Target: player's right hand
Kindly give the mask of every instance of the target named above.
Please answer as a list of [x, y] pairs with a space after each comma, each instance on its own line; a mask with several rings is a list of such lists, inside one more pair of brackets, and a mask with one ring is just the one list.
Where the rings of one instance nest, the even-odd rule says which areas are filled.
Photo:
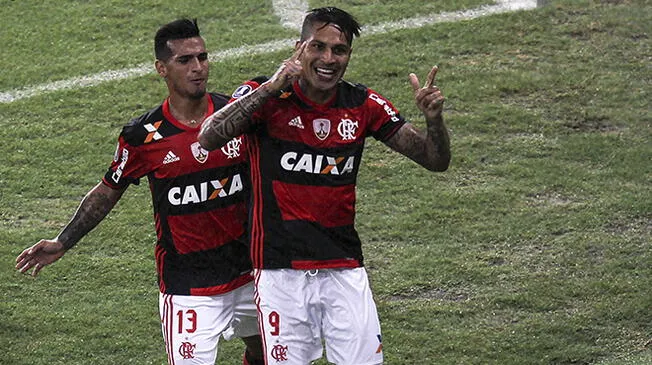
[[66, 251], [62, 243], [56, 240], [40, 240], [39, 242], [24, 250], [16, 259], [16, 269], [22, 273], [24, 273], [33, 268], [31, 275], [35, 277], [43, 267], [56, 261], [64, 255]]
[[292, 56], [284, 61], [276, 72], [265, 84], [267, 91], [271, 93], [276, 93], [290, 85], [299, 78], [302, 71], [301, 58], [308, 42], [305, 41], [301, 43]]

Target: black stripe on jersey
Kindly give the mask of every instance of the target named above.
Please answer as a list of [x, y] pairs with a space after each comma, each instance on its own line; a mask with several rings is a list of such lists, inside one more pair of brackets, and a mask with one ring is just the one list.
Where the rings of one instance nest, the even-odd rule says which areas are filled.
[[264, 258], [264, 267], [270, 269], [291, 267], [291, 261], [312, 260], [329, 260], [347, 258], [357, 260], [363, 267], [363, 256], [359, 237], [353, 225], [330, 228], [324, 228], [313, 222], [303, 221], [284, 221], [281, 228], [271, 225], [266, 228], [265, 249], [267, 253]]
[[177, 176], [167, 179], [149, 177], [154, 202], [159, 202], [159, 206], [154, 207], [155, 212], [165, 216], [197, 213], [229, 206], [236, 203], [243, 202], [249, 194], [248, 169], [245, 163], [215, 168], [184, 175]]
[[265, 170], [263, 175], [272, 179], [295, 184], [317, 186], [338, 186], [355, 184], [364, 145], [363, 141], [336, 148], [322, 148], [316, 149], [302, 143], [275, 139], [271, 137], [260, 138], [261, 150], [266, 152], [260, 155], [261, 161], [261, 168]]
[[335, 101], [331, 107], [336, 108], [355, 108], [360, 106], [364, 104], [368, 97], [368, 88], [361, 84], [356, 84], [352, 83], [342, 80], [338, 85], [338, 90], [337, 97]]
[[[190, 253], [182, 255], [169, 251], [164, 257], [163, 270], [161, 274], [166, 285], [166, 292], [181, 295], [190, 295], [188, 288], [203, 288], [227, 283], [238, 277], [244, 272], [251, 270], [248, 248], [243, 241], [234, 240], [215, 249]], [[239, 261], [233, 261], [237, 257]]]

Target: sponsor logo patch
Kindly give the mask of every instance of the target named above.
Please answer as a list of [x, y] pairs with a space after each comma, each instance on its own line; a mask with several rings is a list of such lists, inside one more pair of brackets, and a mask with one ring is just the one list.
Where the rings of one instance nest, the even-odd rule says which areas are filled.
[[180, 159], [174, 152], [170, 151], [168, 151], [163, 161], [163, 165], [175, 162], [180, 160]]
[[202, 148], [199, 142], [194, 142], [190, 147], [193, 155], [196, 160], [201, 163], [205, 163], [208, 157], [209, 151], [206, 150]]
[[234, 99], [237, 99], [249, 93], [253, 90], [252, 86], [248, 85], [241, 85], [235, 90], [231, 97]]
[[148, 134], [145, 139], [144, 143], [148, 143], [162, 139], [163, 137], [158, 131], [158, 129], [162, 123], [162, 121], [156, 121], [158, 122], [145, 124], [144, 127], [148, 132]]
[[323, 140], [325, 140], [328, 136], [330, 132], [331, 124], [330, 120], [326, 119], [320, 119], [322, 118], [313, 120], [313, 130], [318, 139]]
[[217, 180], [213, 180], [192, 185], [172, 187], [167, 194], [169, 203], [175, 206], [202, 203], [214, 199], [227, 197], [237, 193], [243, 190], [243, 183], [240, 174], [236, 174], [231, 177], [227, 177]]

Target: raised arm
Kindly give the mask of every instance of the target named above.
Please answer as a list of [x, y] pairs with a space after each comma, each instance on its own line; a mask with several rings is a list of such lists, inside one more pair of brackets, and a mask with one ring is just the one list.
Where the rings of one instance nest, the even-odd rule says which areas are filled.
[[16, 269], [23, 273], [33, 268], [31, 276], [36, 276], [42, 268], [56, 261], [64, 255], [67, 250], [71, 248], [83, 237], [100, 223], [112, 209], [119, 200], [126, 189], [113, 189], [101, 182], [85, 195], [71, 220], [63, 229], [58, 236], [51, 240], [41, 240], [32, 246], [24, 250], [16, 259]]
[[421, 131], [408, 122], [400, 128], [394, 135], [385, 142], [389, 147], [411, 159], [431, 171], [445, 171], [449, 167], [451, 156], [449, 135], [442, 116], [444, 98], [438, 86], [434, 85], [435, 77], [438, 69], [436, 65], [430, 72], [424, 86], [420, 88], [418, 77], [414, 74], [410, 74], [410, 81], [415, 93], [415, 99], [417, 106], [424, 114], [426, 121], [426, 131]]
[[232, 139], [246, 132], [251, 126], [251, 117], [256, 110], [265, 103], [268, 97], [275, 94], [292, 83], [300, 74], [302, 69], [300, 59], [307, 43], [303, 42], [297, 48], [292, 56], [283, 62], [272, 78], [253, 91], [228, 104], [204, 120], [198, 138], [201, 146], [209, 151], [223, 146]]

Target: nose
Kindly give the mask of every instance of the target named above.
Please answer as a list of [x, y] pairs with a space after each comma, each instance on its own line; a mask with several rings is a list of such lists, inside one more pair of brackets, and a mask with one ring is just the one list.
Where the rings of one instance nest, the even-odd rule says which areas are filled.
[[326, 63], [332, 63], [333, 61], [333, 53], [331, 49], [327, 47], [322, 52], [320, 56], [321, 60]]
[[190, 63], [191, 70], [195, 71], [199, 71], [201, 70], [203, 66], [203, 62], [197, 57], [194, 57], [189, 61]]

